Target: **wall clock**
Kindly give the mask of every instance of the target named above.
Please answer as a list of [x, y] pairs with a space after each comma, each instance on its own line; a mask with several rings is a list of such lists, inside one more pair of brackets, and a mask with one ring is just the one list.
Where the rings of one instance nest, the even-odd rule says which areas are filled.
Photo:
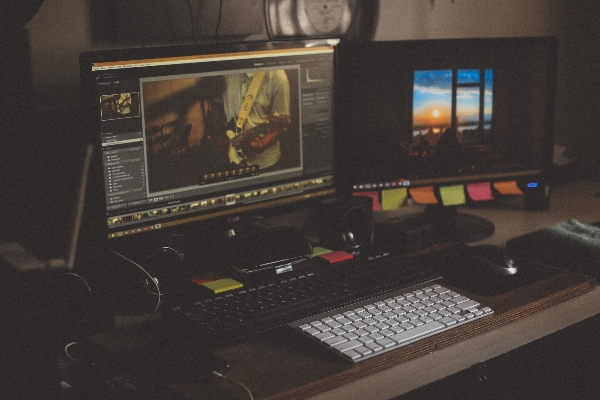
[[272, 38], [299, 37], [343, 37], [372, 36], [378, 9], [378, 1], [368, 0], [265, 0], [265, 17], [268, 36]]

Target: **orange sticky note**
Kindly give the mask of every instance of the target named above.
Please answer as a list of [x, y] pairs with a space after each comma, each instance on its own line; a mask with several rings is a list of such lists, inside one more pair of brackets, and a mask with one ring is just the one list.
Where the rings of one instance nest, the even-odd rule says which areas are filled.
[[519, 188], [516, 181], [503, 181], [501, 182], [494, 182], [494, 187], [500, 194], [505, 195], [521, 195], [524, 193]]
[[418, 204], [438, 204], [438, 201], [435, 195], [433, 186], [428, 186], [424, 187], [420, 187], [410, 188], [409, 192], [414, 201]]
[[377, 211], [381, 210], [381, 205], [379, 200], [379, 196], [378, 192], [374, 191], [372, 192], [354, 192], [353, 195], [356, 196], [362, 196], [371, 197], [373, 201], [372, 206], [373, 211]]
[[476, 201], [485, 201], [494, 200], [493, 196], [490, 182], [480, 182], [476, 183], [467, 184], [466, 188], [469, 196], [471, 200]]

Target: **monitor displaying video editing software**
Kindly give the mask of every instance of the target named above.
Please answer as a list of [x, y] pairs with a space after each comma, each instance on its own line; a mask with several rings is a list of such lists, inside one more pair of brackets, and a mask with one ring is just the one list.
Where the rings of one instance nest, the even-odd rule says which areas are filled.
[[254, 42], [193, 45], [87, 52], [80, 56], [83, 92], [93, 136], [91, 140], [98, 145], [97, 171], [101, 171], [102, 190], [100, 196], [102, 224], [100, 237], [112, 239], [204, 221], [231, 217], [330, 196], [335, 192], [333, 178], [333, 98], [335, 41], [292, 41], [286, 42]]
[[[557, 39], [548, 37], [508, 38], [359, 42], [342, 42], [338, 48], [338, 76], [336, 90], [336, 130], [339, 134], [336, 141], [336, 161], [340, 186], [355, 194], [374, 196], [383, 208], [397, 206], [404, 200], [409, 199], [420, 204], [428, 204], [425, 215], [413, 217], [425, 223], [439, 223], [435, 219], [456, 218], [456, 206], [495, 199], [509, 193], [523, 193], [527, 204], [543, 203], [552, 156], [557, 53]], [[463, 216], [456, 223], [465, 225], [452, 227], [460, 241], [480, 240], [493, 232], [493, 225], [480, 219]]]

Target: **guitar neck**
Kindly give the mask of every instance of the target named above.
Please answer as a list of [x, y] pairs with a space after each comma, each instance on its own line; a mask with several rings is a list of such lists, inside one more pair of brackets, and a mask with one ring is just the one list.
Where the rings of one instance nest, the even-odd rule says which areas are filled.
[[250, 129], [249, 129], [247, 133], [248, 137], [252, 137], [265, 134], [268, 133], [269, 124], [268, 123], [264, 123], [259, 125], [258, 125]]

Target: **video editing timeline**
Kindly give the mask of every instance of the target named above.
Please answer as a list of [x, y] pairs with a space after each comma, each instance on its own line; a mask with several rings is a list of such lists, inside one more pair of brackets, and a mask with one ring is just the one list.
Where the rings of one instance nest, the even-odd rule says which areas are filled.
[[[319, 46], [311, 48], [289, 48], [206, 55], [136, 60], [95, 64], [93, 69], [100, 76], [96, 81], [100, 102], [102, 148], [107, 214], [108, 237], [113, 238], [199, 220], [298, 201], [309, 198], [329, 195], [334, 192], [332, 167], [333, 117], [333, 46]], [[233, 138], [228, 138], [229, 156], [225, 162], [215, 161], [223, 152], [219, 147], [224, 139], [216, 137], [214, 108], [224, 108], [218, 85], [232, 75], [242, 73], [250, 77], [263, 71], [269, 76], [284, 73], [289, 85], [289, 102], [291, 126], [285, 128], [286, 142], [281, 144], [279, 160], [274, 166], [262, 167], [259, 161], [232, 159]]]

